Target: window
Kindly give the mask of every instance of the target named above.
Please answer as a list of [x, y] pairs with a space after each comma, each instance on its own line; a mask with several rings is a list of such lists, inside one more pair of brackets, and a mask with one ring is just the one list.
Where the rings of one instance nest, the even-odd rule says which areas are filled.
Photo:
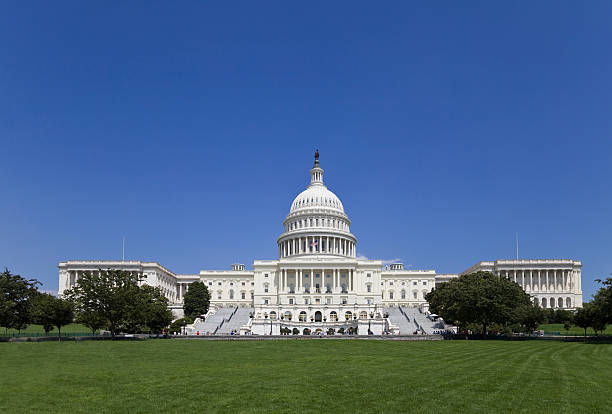
[[417, 299], [417, 291], [413, 291], [413, 298], [416, 299]]
[[264, 276], [266, 278], [268, 278], [268, 273], [265, 273]]
[[251, 282], [251, 286], [254, 286], [254, 282]]
[[229, 299], [234, 299], [234, 291], [232, 290], [230, 290], [229, 295]]
[[371, 277], [371, 273], [367, 273], [367, 277], [370, 278]]
[[401, 299], [406, 299], [406, 293], [403, 289], [401, 292]]
[[371, 293], [371, 284], [367, 284], [367, 292], [370, 293]]
[[294, 304], [294, 299], [293, 298], [289, 298], [289, 304], [292, 305]]
[[208, 283], [210, 287], [211, 286], [213, 285], [213, 282], [210, 282]]
[[268, 293], [269, 289], [269, 285], [267, 284], [265, 284], [264, 287], [264, 292], [267, 293]]
[[329, 306], [331, 304], [332, 300], [332, 299], [328, 297], [327, 299], [326, 297], [326, 302]]
[[308, 298], [304, 298], [304, 302], [307, 306], [309, 303], [309, 299]]
[[393, 285], [393, 281], [390, 281], [390, 285], [392, 286]]
[[423, 285], [427, 285], [427, 281], [423, 281]]
[[264, 299], [264, 304], [267, 304], [265, 305], [269, 304], [269, 299]]
[[242, 282], [242, 286], [245, 286], [245, 282]]
[[230, 286], [233, 286], [233, 282], [230, 282]]
[[222, 282], [218, 282], [218, 286], [221, 286], [222, 284]]
[[254, 298], [254, 292], [251, 292], [250, 297], [251, 295], [251, 300], [255, 299]]
[[417, 281], [413, 281], [413, 285], [417, 285]]
[[389, 293], [389, 299], [393, 299], [394, 293], [395, 292], [391, 291]]
[[344, 296], [341, 300], [342, 304], [345, 305], [347, 304], [347, 298], [345, 297]]
[[241, 299], [244, 299], [242, 300], [246, 299], [246, 294], [247, 293], [243, 292], [241, 294]]

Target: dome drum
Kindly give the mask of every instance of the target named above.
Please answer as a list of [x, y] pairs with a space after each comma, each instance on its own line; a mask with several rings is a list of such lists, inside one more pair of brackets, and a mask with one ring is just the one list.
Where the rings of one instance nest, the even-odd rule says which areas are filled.
[[338, 197], [326, 187], [323, 181], [323, 170], [319, 164], [317, 151], [315, 157], [315, 166], [310, 170], [311, 178], [310, 185], [295, 198], [291, 205], [290, 211], [283, 223], [284, 231], [278, 239], [279, 258], [295, 256], [317, 254], [347, 257], [356, 257], [356, 238], [350, 231], [350, 221], [344, 210], [342, 203]]

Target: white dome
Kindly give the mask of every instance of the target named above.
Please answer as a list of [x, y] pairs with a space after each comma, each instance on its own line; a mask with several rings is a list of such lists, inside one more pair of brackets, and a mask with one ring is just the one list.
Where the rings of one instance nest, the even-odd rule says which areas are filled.
[[291, 206], [290, 213], [306, 208], [317, 207], [329, 208], [344, 213], [343, 205], [338, 197], [324, 186], [318, 185], [320, 186], [310, 186], [295, 198]]

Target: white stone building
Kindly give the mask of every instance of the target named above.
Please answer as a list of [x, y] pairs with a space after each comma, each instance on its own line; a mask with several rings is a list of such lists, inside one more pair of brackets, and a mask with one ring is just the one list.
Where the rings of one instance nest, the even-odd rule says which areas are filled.
[[[283, 223], [284, 230], [277, 240], [278, 260], [254, 260], [253, 270], [247, 270], [243, 264], [233, 264], [228, 271], [203, 270], [196, 274], [175, 274], [157, 263], [134, 261], [68, 261], [59, 263], [59, 294], [77, 283], [80, 272], [111, 268], [129, 270], [144, 275], [143, 283], [160, 287], [171, 303], [176, 315], [181, 317], [183, 297], [190, 282], [199, 281], [205, 283], [211, 294], [211, 311], [205, 321], [198, 321], [193, 329], [203, 333], [219, 333], [231, 330], [249, 331], [256, 334], [278, 334], [281, 328], [321, 330], [358, 327], [360, 333], [379, 333], [386, 329], [406, 334], [419, 329], [428, 333], [436, 328], [427, 317], [426, 294], [438, 284], [459, 276], [460, 274], [438, 274], [433, 270], [406, 270], [401, 262], [384, 267], [381, 260], [363, 260], [356, 255], [357, 238], [350, 231], [351, 223], [339, 198], [325, 186], [317, 152], [314, 165], [310, 172], [311, 180], [309, 186], [295, 198]], [[542, 307], [573, 308], [582, 306], [581, 262], [572, 260], [499, 260], [478, 263], [461, 274], [483, 270], [510, 278], [520, 284]]]

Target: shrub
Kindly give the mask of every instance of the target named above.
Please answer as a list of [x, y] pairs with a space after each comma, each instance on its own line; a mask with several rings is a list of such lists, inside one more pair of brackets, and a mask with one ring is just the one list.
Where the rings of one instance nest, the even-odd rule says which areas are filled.
[[298, 335], [299, 333], [299, 329], [297, 328], [293, 328], [292, 332], [294, 336], [295, 335]]

